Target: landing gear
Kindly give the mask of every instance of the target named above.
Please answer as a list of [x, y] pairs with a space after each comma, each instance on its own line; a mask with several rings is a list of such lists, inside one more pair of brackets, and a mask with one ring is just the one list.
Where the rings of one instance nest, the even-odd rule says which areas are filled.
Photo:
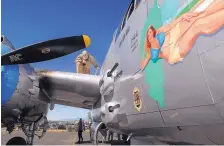
[[[35, 135], [39, 137], [40, 140], [45, 134], [47, 130], [48, 126], [48, 121], [46, 116], [44, 115], [41, 116], [34, 122], [28, 124], [27, 122], [26, 124], [22, 118], [21, 121], [22, 125], [21, 126], [22, 130], [27, 137], [26, 141], [24, 138], [20, 137], [15, 137], [9, 140], [6, 145], [32, 145], [33, 143], [34, 137]], [[40, 135], [35, 134], [35, 132], [39, 126], [41, 126], [42, 132]], [[11, 128], [15, 125], [13, 124], [9, 124], [7, 128], [10, 133], [11, 133], [13, 128]]]
[[[35, 135], [38, 136], [39, 139], [41, 139], [45, 134], [47, 130], [48, 126], [48, 121], [46, 116], [41, 116], [39, 119], [28, 126], [28, 130], [27, 131], [27, 127], [22, 124], [22, 129], [24, 133], [27, 137], [27, 145], [31, 145], [33, 144], [33, 140]], [[39, 126], [40, 126], [43, 125], [42, 130], [43, 130], [41, 135], [39, 135], [35, 134], [35, 132]]]
[[24, 138], [20, 137], [13, 137], [13, 138], [9, 140], [6, 144], [7, 145], [26, 145], [26, 142]]
[[127, 135], [122, 135], [122, 138], [125, 144], [126, 145], [130, 145], [131, 143], [130, 137]]
[[32, 145], [33, 143], [33, 141], [35, 133], [35, 126], [34, 122], [29, 126], [29, 130], [27, 136], [26, 134], [27, 138], [27, 145]]
[[[35, 133], [35, 123], [33, 122], [32, 124], [27, 127], [23, 126], [25, 125], [22, 125], [22, 129], [23, 131], [27, 137], [27, 142], [24, 138], [20, 137], [14, 137], [8, 141], [6, 145], [32, 145], [33, 143], [33, 141]], [[27, 130], [26, 128], [27, 128], [29, 129]]]
[[99, 122], [95, 122], [91, 124], [90, 134], [90, 138], [93, 144], [96, 145], [104, 144], [104, 146], [107, 141], [106, 140], [107, 134], [107, 130], [108, 130], [104, 124], [105, 123]]
[[122, 134], [122, 138], [121, 140], [118, 136], [118, 140], [113, 141], [112, 140], [111, 145], [130, 145], [131, 143], [131, 141], [128, 135]]
[[9, 133], [10, 134], [13, 130], [15, 126], [14, 123], [14, 121], [11, 121], [7, 126], [7, 130]]
[[100, 144], [105, 145], [107, 142], [107, 129], [99, 129], [98, 131], [97, 129], [96, 138], [96, 145], [102, 145]]
[[92, 122], [90, 133], [90, 138], [93, 144], [96, 145], [103, 145], [111, 143], [109, 144], [114, 145], [130, 145], [130, 143], [131, 135], [123, 135], [122, 134], [122, 139], [120, 138], [121, 134], [118, 134], [117, 132], [117, 139], [115, 135], [114, 139], [112, 138], [114, 134], [112, 131], [109, 131], [104, 123], [100, 122], [99, 123], [95, 122], [93, 124]]

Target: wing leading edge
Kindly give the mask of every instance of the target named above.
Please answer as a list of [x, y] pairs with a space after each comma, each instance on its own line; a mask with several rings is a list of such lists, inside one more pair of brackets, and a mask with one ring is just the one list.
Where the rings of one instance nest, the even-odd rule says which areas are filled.
[[76, 107], [88, 109], [91, 109], [92, 106], [100, 98], [100, 89], [99, 84], [100, 80], [100, 76], [84, 74], [73, 73], [54, 71], [38, 71], [36, 72], [39, 78], [39, 82], [40, 88], [46, 95], [50, 99], [51, 103], [64, 105]]

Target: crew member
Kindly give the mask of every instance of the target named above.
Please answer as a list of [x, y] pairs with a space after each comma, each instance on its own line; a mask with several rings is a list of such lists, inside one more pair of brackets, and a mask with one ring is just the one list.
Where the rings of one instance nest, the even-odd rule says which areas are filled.
[[80, 143], [80, 138], [82, 143], [83, 140], [82, 133], [85, 129], [85, 126], [83, 120], [82, 122], [82, 118], [81, 117], [78, 123], [78, 135], [79, 139], [78, 143]]
[[76, 72], [79, 73], [86, 74], [90, 74], [91, 63], [96, 69], [97, 71], [98, 69], [98, 65], [94, 57], [87, 52], [88, 51], [83, 51], [76, 59], [75, 61], [76, 65]]

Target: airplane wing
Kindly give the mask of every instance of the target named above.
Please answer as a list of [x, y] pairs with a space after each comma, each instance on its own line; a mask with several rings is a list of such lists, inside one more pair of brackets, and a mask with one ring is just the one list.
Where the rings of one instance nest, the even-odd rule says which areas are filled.
[[100, 99], [100, 89], [99, 84], [100, 80], [100, 76], [84, 74], [73, 73], [56, 71], [36, 71], [37, 76], [38, 74], [39, 83], [39, 87], [45, 94], [53, 104], [58, 104], [76, 107], [87, 109], [91, 109], [92, 105], [98, 100]]

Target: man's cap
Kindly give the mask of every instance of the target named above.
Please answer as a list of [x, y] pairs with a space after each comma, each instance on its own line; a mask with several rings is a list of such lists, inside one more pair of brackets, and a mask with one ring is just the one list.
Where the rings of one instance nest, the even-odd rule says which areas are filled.
[[88, 53], [85, 49], [82, 53], [83, 55], [88, 54]]

